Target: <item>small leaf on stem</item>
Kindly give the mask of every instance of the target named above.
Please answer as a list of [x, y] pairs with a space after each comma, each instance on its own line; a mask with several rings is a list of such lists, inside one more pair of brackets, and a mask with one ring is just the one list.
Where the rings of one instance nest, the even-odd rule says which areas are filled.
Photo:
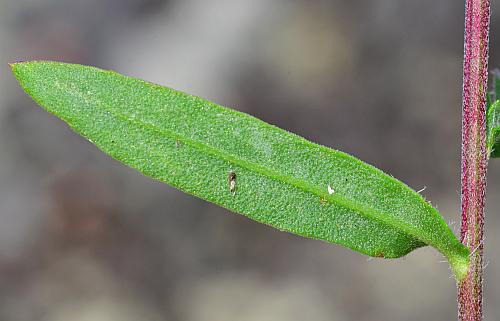
[[486, 137], [487, 141], [486, 141], [488, 156], [491, 158], [499, 158], [500, 156], [500, 88], [500, 70], [495, 70], [492, 72], [493, 76], [493, 83], [494, 91], [487, 94], [487, 103], [486, 110], [487, 108], [486, 121], [486, 131], [487, 135]]

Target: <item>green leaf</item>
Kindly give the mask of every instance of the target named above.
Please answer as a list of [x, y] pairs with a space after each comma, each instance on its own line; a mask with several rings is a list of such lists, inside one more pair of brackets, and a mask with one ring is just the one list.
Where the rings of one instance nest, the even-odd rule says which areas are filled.
[[493, 93], [487, 94], [487, 104], [486, 125], [487, 139], [487, 153], [490, 158], [500, 158], [500, 100], [497, 99], [500, 98], [500, 71], [495, 70], [492, 72], [493, 76], [493, 85], [494, 89]]
[[12, 65], [13, 72], [26, 92], [39, 104], [68, 123], [72, 128], [111, 156], [146, 175], [171, 185], [181, 190], [281, 230], [342, 245], [373, 257], [398, 258], [417, 248], [427, 245], [435, 247], [447, 257], [458, 280], [464, 277], [468, 266], [468, 249], [459, 242], [440, 215], [422, 196], [391, 176], [347, 154], [316, 144], [243, 113], [217, 105], [201, 98], [108, 71], [86, 66], [53, 62], [26, 62]]
[[500, 157], [500, 100], [496, 100], [496, 101], [488, 106], [487, 111], [486, 121], [487, 125], [487, 143], [488, 155], [492, 158], [496, 158]]
[[492, 101], [500, 99], [500, 70], [496, 69], [495, 68], [492, 72], [493, 76], [493, 89], [494, 99], [492, 99]]

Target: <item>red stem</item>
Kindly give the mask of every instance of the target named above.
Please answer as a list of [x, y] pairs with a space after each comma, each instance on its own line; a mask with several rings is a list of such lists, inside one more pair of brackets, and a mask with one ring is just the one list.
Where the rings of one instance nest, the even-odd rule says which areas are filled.
[[488, 71], [488, 58], [490, 11], [490, 0], [466, 0], [464, 54], [462, 132], [461, 193], [461, 207], [462, 211], [461, 232], [461, 241], [471, 250], [470, 265], [467, 276], [458, 283], [459, 320], [463, 321], [482, 320], [482, 300], [483, 236], [484, 214], [487, 161], [486, 138], [486, 98]]

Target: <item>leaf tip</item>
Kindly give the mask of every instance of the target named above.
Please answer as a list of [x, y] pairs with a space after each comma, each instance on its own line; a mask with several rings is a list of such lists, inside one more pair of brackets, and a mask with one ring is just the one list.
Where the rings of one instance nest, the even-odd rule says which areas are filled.
[[10, 62], [8, 64], [11, 69], [14, 69], [21, 65], [29, 63], [29, 61], [25, 61], [21, 60], [20, 61]]
[[8, 63], [8, 65], [13, 73], [15, 74], [15, 72], [17, 68], [17, 66], [21, 63], [23, 62], [11, 62], [13, 63]]
[[9, 67], [10, 67], [12, 72], [17, 79], [20, 80], [20, 77], [23, 70], [30, 62], [24, 61], [20, 61], [16, 62], [8, 63]]

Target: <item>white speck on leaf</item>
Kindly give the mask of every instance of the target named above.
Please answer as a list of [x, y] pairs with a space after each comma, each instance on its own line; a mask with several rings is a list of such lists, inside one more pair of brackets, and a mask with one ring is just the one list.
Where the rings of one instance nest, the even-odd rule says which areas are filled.
[[335, 192], [333, 188], [329, 185], [328, 186], [328, 191], [329, 195], [331, 195]]

